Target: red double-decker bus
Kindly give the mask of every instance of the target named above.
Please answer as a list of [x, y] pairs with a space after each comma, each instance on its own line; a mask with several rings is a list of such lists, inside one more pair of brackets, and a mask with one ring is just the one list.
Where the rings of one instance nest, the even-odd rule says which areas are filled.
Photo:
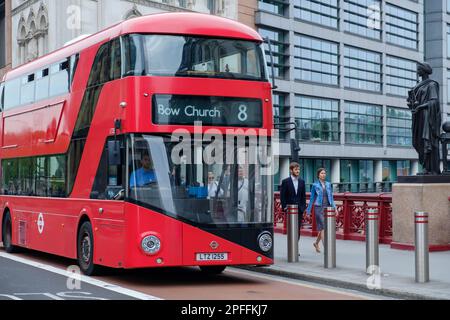
[[22, 247], [76, 259], [82, 271], [90, 276], [102, 266], [118, 268], [133, 268], [175, 266], [199, 266], [203, 271], [219, 273], [228, 265], [267, 265], [273, 263], [273, 206], [272, 178], [267, 172], [267, 163], [252, 159], [270, 156], [272, 120], [271, 86], [267, 78], [261, 37], [252, 29], [234, 21], [210, 15], [190, 13], [166, 13], [141, 17], [122, 22], [8, 72], [0, 84], [1, 110], [1, 185], [0, 206], [1, 238], [6, 252], [13, 252]]

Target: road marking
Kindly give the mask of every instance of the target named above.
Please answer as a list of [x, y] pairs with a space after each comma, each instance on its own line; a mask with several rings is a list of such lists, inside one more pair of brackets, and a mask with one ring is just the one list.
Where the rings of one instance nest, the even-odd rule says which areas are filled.
[[65, 300], [57, 296], [50, 293], [14, 293], [14, 296], [30, 296], [43, 295], [50, 298], [54, 300]]
[[1, 294], [0, 293], [0, 297], [6, 297], [12, 300], [24, 300], [13, 295]]
[[[319, 286], [315, 286], [302, 283], [298, 283], [304, 281], [296, 279], [289, 280], [277, 278], [280, 276], [260, 274], [255, 272], [242, 270], [233, 269], [229, 269], [226, 271], [243, 275], [249, 275], [267, 280], [277, 281], [304, 287], [318, 290], [329, 291], [327, 292], [343, 295], [345, 295], [356, 298], [363, 298], [369, 300], [380, 300], [375, 298], [374, 298], [356, 294], [339, 291], [335, 289], [328, 288]], [[347, 289], [341, 289], [344, 290], [349, 290]]]
[[[149, 295], [133, 290], [112, 284], [83, 275], [80, 275], [82, 282], [99, 287], [125, 295], [141, 300], [162, 300], [164, 299], [155, 296]], [[68, 276], [67, 271], [62, 269], [36, 262], [9, 254], [8, 253], [0, 252], [0, 257], [6, 258], [17, 262], [25, 264], [48, 271], [54, 273], [67, 277]]]

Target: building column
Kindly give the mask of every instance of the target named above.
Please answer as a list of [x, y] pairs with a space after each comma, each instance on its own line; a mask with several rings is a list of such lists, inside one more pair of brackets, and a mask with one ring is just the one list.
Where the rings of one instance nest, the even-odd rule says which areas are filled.
[[336, 192], [338, 192], [339, 188], [337, 187], [340, 182], [340, 159], [331, 159], [331, 165], [330, 182], [336, 186], [333, 191]]
[[12, 7], [12, 0], [6, 0], [5, 3], [5, 43], [6, 47], [5, 58], [5, 65], [7, 69], [11, 67], [12, 65], [12, 17], [11, 13]]
[[387, 150], [386, 151], [387, 147], [387, 109], [386, 105], [383, 105], [382, 108], [382, 143], [384, 151], [384, 154], [386, 154]]
[[340, 114], [339, 112], [340, 124], [340, 143], [343, 147], [345, 144], [345, 109], [344, 100], [342, 99], [340, 99], [339, 104], [340, 104], [339, 108]]
[[43, 56], [45, 54], [44, 49], [44, 37], [43, 33], [40, 32], [37, 36], [37, 56]]
[[411, 175], [416, 175], [418, 173], [419, 169], [419, 164], [418, 160], [412, 160], [411, 163]]
[[383, 176], [383, 171], [382, 160], [375, 160], [374, 163], [374, 182], [382, 182]]
[[[280, 174], [280, 183], [281, 185], [281, 181], [289, 176], [290, 172], [289, 171], [289, 158], [287, 157], [282, 157], [284, 158], [280, 158], [280, 166], [279, 170]], [[302, 167], [301, 169], [303, 169]]]
[[20, 63], [18, 64], [22, 64], [26, 62], [26, 44], [24, 40], [23, 44], [20, 44], [19, 48], [20, 56], [19, 54], [20, 58]]
[[289, 1], [288, 10], [287, 8], [288, 14], [287, 16], [284, 16], [289, 19], [294, 19], [294, 3], [293, 1]]

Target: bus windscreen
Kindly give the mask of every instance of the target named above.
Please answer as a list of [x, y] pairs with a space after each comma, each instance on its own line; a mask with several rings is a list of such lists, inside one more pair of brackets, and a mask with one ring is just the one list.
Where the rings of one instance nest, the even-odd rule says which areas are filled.
[[132, 34], [124, 38], [124, 43], [126, 62], [125, 75], [175, 76], [184, 77], [200, 77], [268, 81], [265, 73], [264, 58], [261, 44], [255, 42], [233, 39], [225, 39], [187, 36], [165, 35], [142, 35]]
[[[128, 190], [129, 200], [140, 205], [177, 218], [187, 220], [192, 223], [212, 225], [235, 224], [269, 223], [273, 221], [271, 211], [272, 202], [271, 177], [266, 169], [264, 164], [258, 161], [270, 151], [270, 144], [253, 144], [245, 143], [241, 145], [236, 140], [230, 143], [225, 141], [217, 147], [217, 151], [211, 151], [211, 146], [201, 141], [192, 140], [180, 148], [180, 143], [172, 141], [167, 137], [141, 134], [143, 135], [132, 135], [129, 152], [130, 165], [129, 170], [130, 174]], [[205, 163], [202, 159], [212, 152], [216, 156]]]

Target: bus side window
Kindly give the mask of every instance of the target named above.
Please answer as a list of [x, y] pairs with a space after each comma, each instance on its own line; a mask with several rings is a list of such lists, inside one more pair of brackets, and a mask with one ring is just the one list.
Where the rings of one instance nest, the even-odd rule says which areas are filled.
[[69, 63], [68, 59], [65, 60], [50, 66], [50, 89], [49, 96], [55, 96], [60, 95], [69, 92]]
[[20, 104], [22, 105], [26, 104], [33, 103], [35, 98], [35, 83], [34, 78], [35, 80], [35, 74], [31, 74], [26, 76], [22, 77], [21, 84], [21, 91]]
[[110, 44], [109, 42], [102, 45], [98, 51], [93, 63], [88, 83], [88, 87], [94, 86], [106, 83], [110, 80], [110, 66], [109, 51]]
[[20, 101], [21, 93], [20, 95], [21, 87], [21, 81], [20, 77], [15, 79], [6, 81], [5, 83], [4, 96], [4, 110], [10, 109], [20, 105]]
[[48, 98], [49, 94], [50, 79], [49, 74], [49, 70], [50, 69], [46, 68], [36, 73], [36, 85], [35, 100], [38, 101]]
[[144, 75], [145, 67], [145, 61], [143, 52], [141, 36], [136, 34], [134, 35], [127, 35], [122, 38], [123, 49], [122, 56], [123, 60], [124, 68], [123, 76], [139, 76]]
[[70, 61], [70, 86], [72, 85], [75, 75], [78, 66], [79, 58], [79, 53], [76, 54], [71, 56]]
[[[124, 200], [125, 169], [125, 165], [123, 161], [118, 165], [109, 163], [112, 162], [108, 158], [108, 149], [111, 145], [107, 141], [103, 150], [97, 171], [91, 194], [91, 199], [116, 200]], [[124, 160], [125, 154], [123, 139], [118, 137], [120, 157]], [[114, 141], [110, 139], [109, 142]]]
[[3, 112], [4, 106], [3, 107], [4, 103], [4, 83], [0, 83], [0, 112]]
[[113, 80], [119, 79], [121, 76], [121, 51], [120, 38], [115, 38], [117, 39], [112, 40], [110, 48], [110, 57], [111, 61], [110, 63], [111, 67], [110, 72], [110, 79]]

